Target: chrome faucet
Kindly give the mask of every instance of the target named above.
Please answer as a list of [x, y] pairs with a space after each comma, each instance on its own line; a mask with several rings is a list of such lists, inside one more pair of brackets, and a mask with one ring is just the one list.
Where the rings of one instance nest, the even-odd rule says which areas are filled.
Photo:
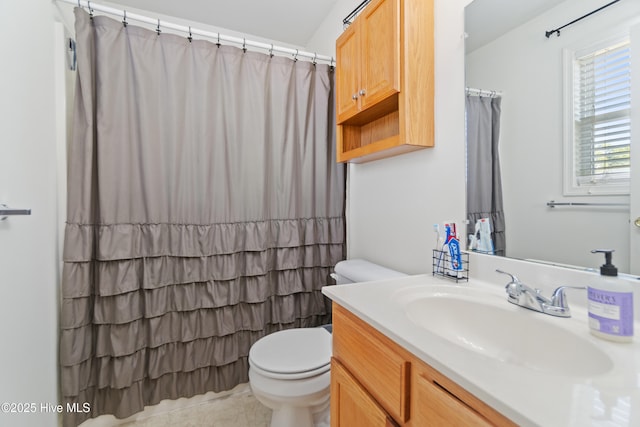
[[570, 311], [565, 293], [565, 289], [586, 289], [586, 287], [562, 286], [558, 287], [553, 293], [550, 299], [541, 295], [540, 289], [533, 289], [519, 280], [516, 276], [496, 268], [496, 272], [510, 276], [511, 280], [505, 287], [508, 297], [508, 301], [522, 307], [554, 316], [563, 317], [571, 317]]

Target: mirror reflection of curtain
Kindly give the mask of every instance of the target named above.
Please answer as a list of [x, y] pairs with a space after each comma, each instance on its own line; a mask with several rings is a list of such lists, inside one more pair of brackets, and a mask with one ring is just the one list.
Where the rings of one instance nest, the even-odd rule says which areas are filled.
[[501, 97], [466, 95], [467, 165], [467, 204], [468, 234], [473, 234], [476, 221], [481, 218], [490, 218], [492, 231], [492, 237], [495, 254], [504, 256], [506, 251], [505, 236], [505, 226], [499, 154], [498, 146], [499, 142], [501, 103]]
[[330, 308], [320, 290], [333, 266], [344, 257], [344, 166], [335, 162], [333, 76], [330, 66], [264, 54], [168, 34], [159, 34], [98, 15], [91, 20], [85, 11], [75, 8], [78, 64], [73, 140], [69, 148], [67, 224], [65, 234], [60, 347], [62, 405], [90, 405], [90, 412], [65, 412], [64, 423], [67, 427], [104, 413], [123, 418], [159, 401], [225, 390], [248, 380], [248, 351], [253, 342], [268, 333], [285, 328], [318, 326], [330, 322]]

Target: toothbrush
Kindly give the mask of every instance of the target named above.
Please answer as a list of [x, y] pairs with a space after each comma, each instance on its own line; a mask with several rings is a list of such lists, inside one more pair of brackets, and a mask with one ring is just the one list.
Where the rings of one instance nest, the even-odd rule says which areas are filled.
[[444, 247], [446, 244], [441, 234], [441, 230], [439, 224], [434, 224], [433, 227], [434, 231], [436, 234], [436, 243], [435, 247], [438, 253], [438, 258], [435, 265], [435, 273], [444, 274], [444, 266], [441, 265], [444, 255], [445, 251]]

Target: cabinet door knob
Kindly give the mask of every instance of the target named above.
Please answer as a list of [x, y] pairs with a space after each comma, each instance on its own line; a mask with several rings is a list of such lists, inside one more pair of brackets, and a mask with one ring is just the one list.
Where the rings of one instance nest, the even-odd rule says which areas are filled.
[[635, 219], [634, 224], [638, 227], [640, 227], [640, 217], [639, 217]]
[[358, 94], [356, 93], [352, 95], [352, 100], [357, 100], [358, 98]]
[[359, 92], [360, 97], [361, 96], [364, 96], [366, 93], [367, 92], [363, 89], [362, 88]]

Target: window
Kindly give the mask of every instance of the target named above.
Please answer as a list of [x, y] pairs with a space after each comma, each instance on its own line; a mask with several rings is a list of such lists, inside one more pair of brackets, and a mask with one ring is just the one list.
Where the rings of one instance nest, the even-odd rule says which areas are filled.
[[565, 51], [565, 88], [571, 88], [564, 94], [568, 104], [565, 119], [566, 138], [565, 194], [624, 194], [629, 192], [631, 127], [630, 111], [631, 97], [630, 43], [628, 38], [610, 43], [605, 46], [598, 46], [578, 52], [572, 51]]

